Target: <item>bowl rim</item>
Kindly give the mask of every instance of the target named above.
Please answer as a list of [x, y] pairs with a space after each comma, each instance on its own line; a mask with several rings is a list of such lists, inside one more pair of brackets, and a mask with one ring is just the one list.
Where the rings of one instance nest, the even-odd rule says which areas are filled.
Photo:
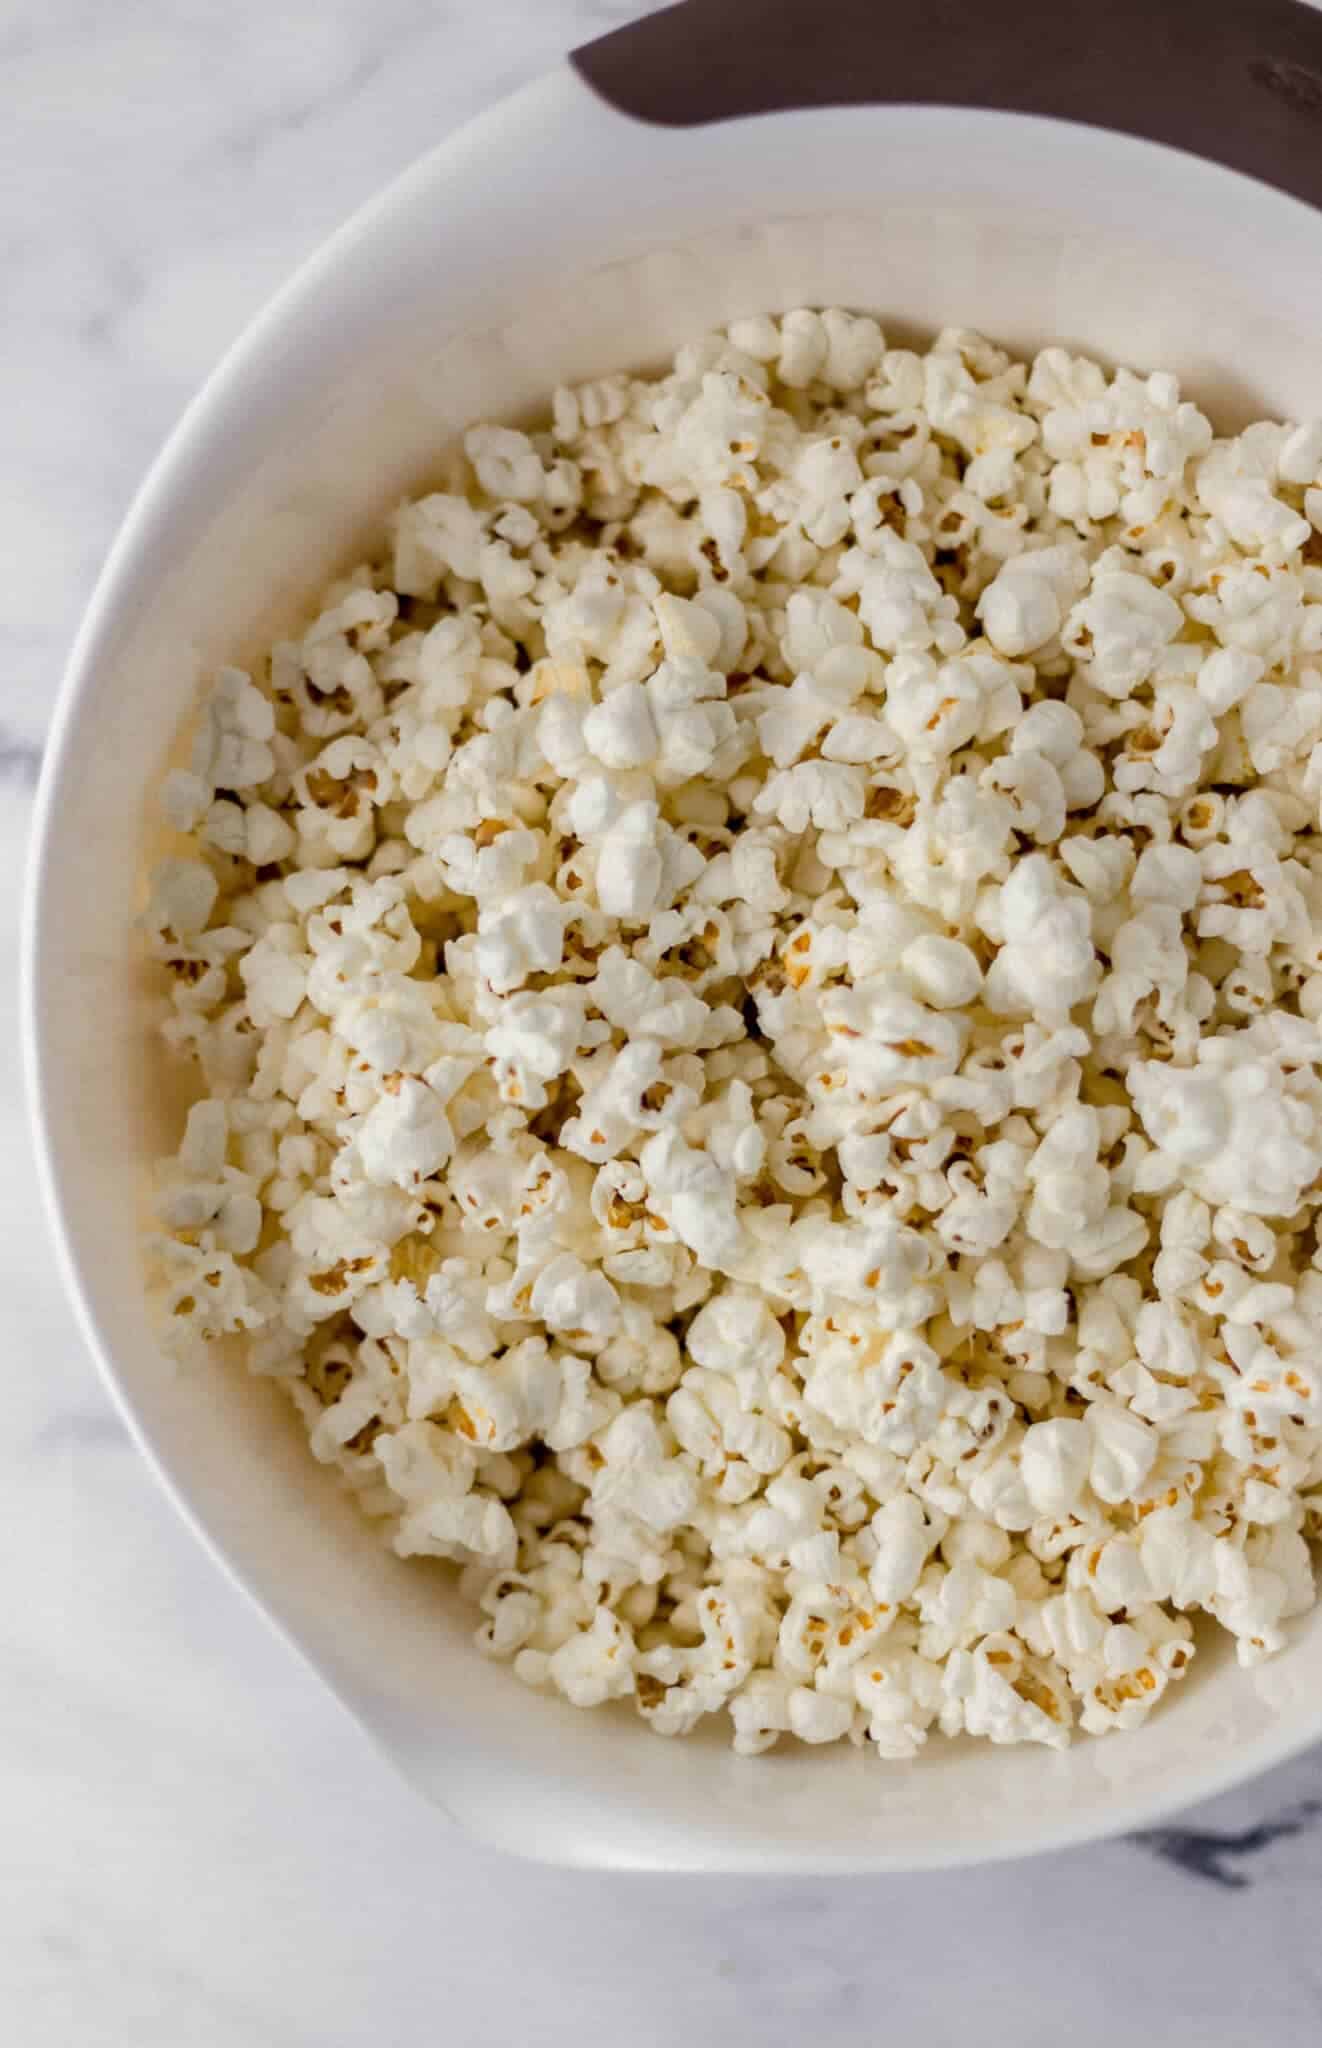
[[[565, 59], [450, 131], [364, 202], [310, 252], [229, 345], [181, 414], [135, 491], [101, 568], [66, 660], [52, 711], [31, 822], [19, 939], [19, 1027], [23, 1079], [38, 1182], [63, 1290], [95, 1368], [129, 1434], [174, 1508], [211, 1559], [342, 1707], [375, 1750], [415, 1786], [420, 1776], [356, 1706], [349, 1689], [316, 1657], [249, 1572], [232, 1558], [153, 1439], [124, 1382], [71, 1219], [65, 1192], [68, 1169], [54, 1135], [51, 1102], [58, 1079], [48, 1060], [40, 1021], [50, 975], [45, 909], [59, 852], [61, 802], [74, 732], [122, 616], [124, 596], [142, 570], [145, 545], [245, 371], [261, 362], [285, 325], [375, 230], [415, 194], [441, 185], [472, 143], [514, 120], [555, 117], [591, 91]], [[973, 1840], [956, 1856], [943, 1847], [926, 1856], [910, 1845], [888, 1855], [885, 1845], [841, 1853], [785, 1846], [773, 1861], [759, 1860], [770, 1873], [895, 1872], [967, 1867], [1057, 1851], [1148, 1827], [1196, 1803], [1215, 1797], [1305, 1752], [1322, 1737], [1322, 1695], [1312, 1725], [1269, 1730], [1244, 1749], [1211, 1750], [1203, 1760], [1191, 1759], [1157, 1796], [1118, 1794], [1100, 1813], [1044, 1821], [1033, 1836], [1005, 1848]], [[560, 1856], [534, 1841], [525, 1847], [501, 1831], [484, 1837], [539, 1860], [606, 1867], [607, 1858], [566, 1849]], [[615, 1867], [698, 1868], [675, 1857], [653, 1863], [625, 1848]], [[465, 1813], [469, 1831], [483, 1838], [482, 1815]], [[706, 1867], [752, 1869], [747, 1856]], [[1017, 124], [1042, 117], [1006, 113], [997, 118]], [[871, 109], [883, 122], [896, 108]]]
[[30, 822], [20, 910], [18, 952], [20, 1073], [40, 1198], [63, 1292], [100, 1382], [153, 1478], [212, 1562], [334, 1698], [368, 1741], [398, 1772], [399, 1758], [356, 1707], [347, 1690], [310, 1650], [213, 1532], [160, 1448], [124, 1382], [70, 1218], [65, 1192], [67, 1169], [54, 1134], [50, 1103], [56, 1081], [44, 1045], [41, 1018], [49, 974], [45, 911], [58, 849], [61, 800], [73, 735], [84, 702], [96, 688], [97, 675], [152, 527], [167, 506], [237, 381], [266, 355], [268, 343], [297, 311], [413, 193], [427, 188], [478, 136], [573, 85], [568, 60], [541, 72], [457, 125], [363, 200], [310, 250], [235, 335], [177, 417], [133, 492], [95, 579], [62, 667], [43, 748]]

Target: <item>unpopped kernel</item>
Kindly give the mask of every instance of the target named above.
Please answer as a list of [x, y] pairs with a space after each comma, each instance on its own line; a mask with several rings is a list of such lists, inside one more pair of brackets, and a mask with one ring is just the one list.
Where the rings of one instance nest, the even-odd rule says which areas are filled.
[[174, 1348], [230, 1337], [300, 1408], [316, 1458], [337, 1468], [400, 1553], [457, 1562], [482, 1651], [583, 1707], [625, 1699], [663, 1735], [727, 1712], [737, 1750], [848, 1739], [903, 1760], [933, 1731], [1044, 1743], [1141, 1722], [1194, 1657], [1193, 1616], [1214, 1616], [1253, 1664], [1311, 1603], [1322, 1485], [1322, 423], [1262, 424], [1223, 440], [1168, 375], [1114, 374], [1053, 347], [1025, 366], [971, 331], [945, 331], [926, 354], [890, 348], [873, 319], [801, 310], [697, 341], [659, 382], [620, 376], [558, 393], [542, 429], [472, 428], [452, 487], [399, 508], [385, 554], [328, 592], [318, 618], [256, 677], [222, 670], [164, 803], [181, 845], [155, 878], [145, 937], [174, 984], [166, 1038], [196, 1063], [199, 1094], [177, 1157], [160, 1168], [153, 1286]]

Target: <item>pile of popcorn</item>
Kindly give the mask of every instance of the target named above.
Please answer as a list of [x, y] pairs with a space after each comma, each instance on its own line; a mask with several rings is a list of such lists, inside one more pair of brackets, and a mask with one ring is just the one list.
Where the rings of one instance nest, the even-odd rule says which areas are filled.
[[737, 1750], [847, 1738], [902, 1760], [933, 1730], [1044, 1744], [1142, 1721], [1194, 1656], [1193, 1615], [1214, 1616], [1252, 1665], [1315, 1600], [1308, 1544], [1322, 1517], [1322, 421], [1219, 438], [1170, 375], [1106, 371], [1053, 346], [1026, 367], [972, 331], [946, 330], [926, 354], [889, 348], [873, 319], [808, 310], [744, 321], [681, 350], [669, 375], [560, 390], [540, 431], [474, 427], [445, 489], [400, 509], [387, 555], [334, 587], [304, 637], [272, 650], [268, 676], [222, 671], [165, 806], [187, 845], [158, 871], [146, 928], [174, 986], [166, 1036], [201, 1075], [182, 1147], [160, 1172], [154, 1286], [176, 1350], [228, 1337], [297, 1403], [317, 1458], [334, 1466], [401, 1553], [457, 1561], [484, 1652], [582, 1707], [623, 1698], [663, 1735], [728, 1711]]

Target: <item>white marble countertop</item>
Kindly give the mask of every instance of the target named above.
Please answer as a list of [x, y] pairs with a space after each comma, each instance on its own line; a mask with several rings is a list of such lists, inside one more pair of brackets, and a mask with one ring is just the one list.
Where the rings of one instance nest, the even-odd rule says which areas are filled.
[[[1315, 1925], [1322, 1870], [1322, 1751], [1143, 1839], [1013, 1867], [921, 1879], [790, 1883], [601, 1878], [520, 1866], [473, 1847], [409, 1794], [197, 1548], [147, 1477], [93, 1374], [60, 1295], [36, 1202], [13, 1057], [0, 1069], [0, 1260], [11, 1416], [0, 1443], [6, 1589], [0, 1644], [0, 2034], [19, 2048], [385, 2048], [520, 2040], [535, 2048], [623, 2032], [637, 2048], [692, 2042], [840, 2044], [877, 2038], [1085, 2048], [1141, 2039], [1179, 2048], [1301, 2047], [1322, 2038], [1322, 1971]], [[353, 206], [451, 126], [582, 40], [643, 8], [609, 0], [188, 0], [10, 0], [0, 11], [0, 233], [7, 316], [0, 333], [6, 403], [0, 517], [0, 1009], [12, 1027], [17, 902], [32, 785], [60, 663], [82, 602], [134, 484], [191, 391], [275, 284]]]

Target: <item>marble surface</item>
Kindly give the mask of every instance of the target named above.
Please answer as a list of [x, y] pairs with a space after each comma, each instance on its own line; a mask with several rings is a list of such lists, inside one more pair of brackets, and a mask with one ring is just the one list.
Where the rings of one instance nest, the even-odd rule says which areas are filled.
[[[4, 1591], [0, 1642], [0, 2033], [17, 2048], [376, 2048], [518, 2040], [534, 2048], [623, 2031], [636, 2048], [677, 2042], [840, 2043], [889, 2038], [1088, 2048], [1125, 2039], [1228, 2048], [1256, 2039], [1287, 2048], [1322, 2039], [1322, 1970], [1314, 1927], [1322, 1872], [1322, 1752], [1305, 1758], [1156, 1834], [1011, 1868], [920, 1879], [794, 1883], [598, 1878], [520, 1866], [474, 1848], [410, 1795], [202, 1555], [148, 1479], [91, 1370], [61, 1299], [35, 1198], [13, 1058], [0, 1065], [0, 1270], [9, 1408], [0, 1446]], [[573, 45], [639, 9], [598, 0], [282, 0], [9, 0], [0, 11], [0, 245], [5, 271], [3, 468], [0, 486], [0, 1017], [13, 1045], [17, 904], [32, 789], [56, 677], [80, 606], [133, 486], [187, 397], [266, 294], [344, 213], [441, 134]]]

